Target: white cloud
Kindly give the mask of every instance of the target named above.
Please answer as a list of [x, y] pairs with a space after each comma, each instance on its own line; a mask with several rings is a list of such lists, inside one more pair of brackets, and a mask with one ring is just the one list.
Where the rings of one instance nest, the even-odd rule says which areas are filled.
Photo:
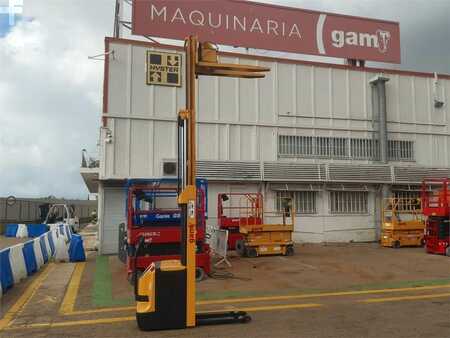
[[95, 150], [100, 119], [103, 73], [103, 63], [88, 60], [88, 55], [95, 54], [102, 50], [104, 37], [109, 31], [109, 26], [105, 23], [112, 23], [113, 0], [94, 2], [86, 16], [86, 8], [78, 1], [62, 1], [35, 2], [25, 1], [25, 15], [35, 18], [31, 21], [21, 21], [4, 39], [0, 39], [0, 63], [3, 67], [0, 78], [0, 100], [1, 104], [0, 117], [0, 195], [37, 196], [54, 195], [68, 197], [86, 197], [87, 191], [78, 172], [81, 159], [81, 149]]

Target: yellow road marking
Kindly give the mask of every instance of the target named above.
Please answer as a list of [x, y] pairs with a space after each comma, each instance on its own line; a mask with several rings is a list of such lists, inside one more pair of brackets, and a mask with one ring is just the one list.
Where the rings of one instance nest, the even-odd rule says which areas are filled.
[[[84, 326], [89, 325], [108, 324], [120, 322], [131, 321], [137, 320], [135, 316], [128, 316], [126, 317], [116, 317], [96, 319], [70, 321], [47, 323], [38, 323], [22, 325], [7, 328], [8, 330], [27, 329], [45, 328], [47, 327], [54, 328], [58, 327], [75, 326]], [[323, 304], [290, 304], [288, 305], [276, 305], [272, 306], [250, 307], [246, 307], [234, 309], [233, 307], [232, 311], [247, 311], [256, 312], [260, 311], [281, 310], [297, 309], [306, 308], [314, 308], [321, 307]], [[231, 311], [226, 309], [219, 309], [206, 312], [204, 313]]]
[[36, 292], [42, 283], [54, 267], [55, 266], [51, 263], [46, 266], [39, 276], [31, 283], [25, 291], [19, 298], [13, 306], [6, 312], [4, 316], [0, 321], [0, 331], [1, 331], [8, 327], [14, 319], [15, 315], [21, 312], [25, 306], [30, 300]]
[[74, 271], [62, 303], [59, 310], [59, 314], [65, 315], [74, 312], [74, 308], [77, 297], [82, 275], [85, 268], [85, 262], [81, 262], [76, 264]]
[[137, 309], [136, 308], [135, 306], [127, 306], [125, 307], [113, 307], [103, 308], [84, 310], [76, 310], [69, 313], [64, 313], [64, 315], [81, 315], [95, 313], [114, 312], [133, 310]]
[[440, 294], [431, 294], [425, 295], [409, 296], [389, 297], [381, 298], [377, 298], [361, 300], [360, 302], [365, 303], [372, 303], [393, 302], [398, 301], [415, 300], [437, 298], [450, 297], [450, 293], [442, 293]]
[[312, 298], [330, 297], [337, 296], [350, 296], [357, 295], [374, 294], [391, 293], [400, 292], [417, 291], [439, 289], [446, 288], [450, 288], [450, 283], [445, 285], [430, 286], [414, 287], [403, 288], [385, 289], [378, 289], [368, 290], [354, 291], [336, 292], [322, 293], [304, 294], [277, 296], [250, 297], [246, 298], [234, 298], [214, 300], [199, 301], [196, 305], [226, 304], [229, 303], [252, 302], [295, 299]]
[[[379, 289], [356, 291], [321, 293], [275, 296], [256, 297], [238, 298], [233, 298], [213, 300], [199, 301], [195, 304], [200, 305], [208, 305], [227, 304], [251, 302], [268, 301], [284, 300], [327, 297], [340, 296], [348, 296], [359, 295], [376, 294], [402, 292], [430, 290], [446, 288], [450, 288], [450, 284], [443, 285], [429, 286], [387, 289]], [[135, 310], [135, 306], [126, 306], [124, 307], [114, 307], [94, 309], [74, 311], [64, 313], [64, 315], [80, 315], [96, 313], [127, 311]]]
[[[324, 306], [321, 304], [309, 303], [306, 303], [302, 304], [295, 304], [277, 305], [273, 305], [253, 307], [244, 307], [236, 308], [234, 307], [215, 310], [207, 311], [204, 312], [205, 313], [231, 311], [240, 311], [257, 312], [262, 311], [281, 310], [290, 309], [311, 308], [315, 308]], [[199, 312], [200, 314], [203, 313], [203, 312]]]
[[108, 324], [136, 320], [136, 316], [129, 316], [125, 317], [117, 317], [97, 319], [82, 320], [72, 321], [56, 322], [50, 323], [39, 323], [29, 324], [11, 327], [7, 328], [8, 330], [25, 329], [31, 329], [51, 327], [52, 328], [70, 326], [82, 326], [87, 325]]

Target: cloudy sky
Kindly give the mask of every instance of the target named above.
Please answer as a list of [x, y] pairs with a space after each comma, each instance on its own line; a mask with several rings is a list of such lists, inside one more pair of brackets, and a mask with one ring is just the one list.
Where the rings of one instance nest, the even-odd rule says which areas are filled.
[[[23, 0], [23, 17], [10, 28], [5, 23], [5, 13], [0, 15], [0, 196], [14, 195], [22, 197], [32, 197], [52, 195], [69, 198], [86, 198], [87, 192], [79, 173], [81, 149], [85, 148], [95, 154], [99, 127], [102, 95], [103, 61], [88, 60], [88, 56], [102, 53], [104, 37], [112, 35], [114, 0]], [[266, 2], [317, 10], [399, 21], [401, 30], [402, 62], [397, 68], [450, 74], [450, 0], [298, 0], [270, 1]], [[0, 11], [7, 4], [9, 0], [0, 0]]]

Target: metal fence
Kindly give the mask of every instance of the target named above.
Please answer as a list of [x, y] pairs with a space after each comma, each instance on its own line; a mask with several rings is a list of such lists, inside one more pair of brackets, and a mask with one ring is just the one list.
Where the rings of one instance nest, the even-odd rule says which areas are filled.
[[8, 203], [6, 198], [0, 198], [0, 233], [3, 233], [3, 225], [9, 223], [32, 223], [40, 221], [40, 211], [39, 206], [47, 203], [51, 204], [60, 203], [64, 203], [74, 206], [74, 214], [79, 217], [80, 221], [87, 220], [91, 217], [93, 211], [97, 211], [97, 201], [79, 200], [49, 199], [40, 199], [16, 198], [15, 204]]

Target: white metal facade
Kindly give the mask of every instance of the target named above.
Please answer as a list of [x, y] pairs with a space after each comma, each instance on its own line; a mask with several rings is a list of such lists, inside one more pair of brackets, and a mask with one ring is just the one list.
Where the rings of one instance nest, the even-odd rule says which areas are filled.
[[[386, 84], [388, 132], [389, 140], [413, 140], [414, 161], [395, 161], [382, 165], [369, 159], [333, 159], [325, 157], [279, 156], [278, 149], [279, 135], [291, 135], [356, 139], [372, 139], [373, 129], [370, 80], [380, 72], [367, 69], [358, 69], [284, 60], [253, 58], [249, 56], [232, 56], [228, 54], [220, 57], [221, 62], [253, 64], [271, 67], [265, 79], [256, 80], [206, 77], [200, 77], [198, 83], [198, 154], [200, 174], [210, 180], [209, 203], [209, 223], [214, 223], [217, 192], [244, 189], [265, 192], [265, 205], [274, 209], [276, 192], [281, 183], [288, 189], [313, 189], [311, 184], [317, 184], [317, 213], [313, 215], [300, 215], [297, 220], [295, 238], [299, 241], [370, 241], [375, 239], [378, 221], [379, 184], [417, 184], [425, 174], [450, 175], [450, 145], [449, 128], [450, 110], [447, 101], [450, 96], [450, 81], [448, 77], [439, 78], [436, 88], [432, 75], [384, 71], [384, 75], [390, 79]], [[174, 52], [171, 48], [161, 48], [123, 40], [110, 40], [109, 49], [115, 51], [108, 61], [106, 95], [107, 102], [106, 125], [101, 131], [101, 152], [99, 179], [102, 183], [131, 178], [162, 177], [162, 160], [176, 160], [176, 119], [178, 110], [184, 107], [184, 88], [146, 85], [146, 51], [151, 50]], [[112, 233], [125, 209], [124, 202], [116, 190], [110, 191], [106, 188], [99, 190], [104, 204], [101, 219], [103, 253], [109, 253], [116, 248], [117, 235]], [[330, 214], [330, 190], [351, 189], [368, 191], [368, 212], [362, 215]], [[434, 99], [437, 95], [446, 104], [441, 108], [434, 108]], [[105, 142], [108, 133], [111, 142]]]

